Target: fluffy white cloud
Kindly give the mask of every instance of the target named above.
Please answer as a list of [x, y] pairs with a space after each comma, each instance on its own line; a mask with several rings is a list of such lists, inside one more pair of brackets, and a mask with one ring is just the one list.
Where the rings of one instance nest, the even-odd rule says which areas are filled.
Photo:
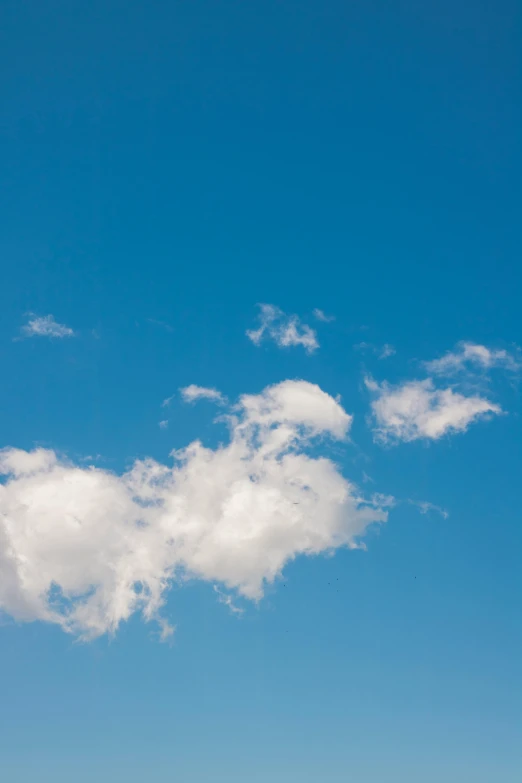
[[403, 441], [411, 441], [424, 438], [437, 439], [448, 433], [465, 431], [472, 422], [487, 415], [502, 413], [499, 406], [480, 396], [466, 396], [457, 392], [450, 388], [437, 389], [431, 378], [420, 381], [411, 381], [394, 387], [386, 383], [379, 384], [371, 379], [366, 379], [366, 385], [373, 395], [371, 406], [376, 426], [375, 433], [376, 439], [384, 442]]
[[493, 350], [478, 344], [463, 341], [458, 344], [455, 351], [449, 352], [440, 358], [425, 363], [426, 370], [431, 373], [441, 375], [452, 375], [468, 369], [474, 366], [486, 371], [496, 367], [514, 371], [521, 369], [520, 363], [507, 350]]
[[343, 547], [355, 547], [370, 523], [385, 522], [386, 511], [378, 497], [366, 501], [329, 459], [304, 453], [313, 436], [346, 437], [352, 420], [337, 402], [315, 385], [302, 381], [286, 381], [255, 395], [242, 396], [229, 417], [230, 442], [213, 450], [197, 441], [173, 454], [174, 466], [164, 465], [152, 459], [139, 460], [122, 476], [94, 467], [80, 467], [60, 459], [53, 451], [41, 449], [30, 452], [9, 448], [0, 453], [0, 470], [8, 477], [0, 487], [0, 609], [19, 621], [45, 620], [87, 639], [114, 630], [135, 612], [141, 612], [145, 619], [158, 621], [164, 636], [172, 630], [160, 612], [171, 581], [198, 578], [219, 585], [219, 589], [254, 600], [262, 598], [264, 586], [278, 578], [287, 562], [300, 555], [313, 555]]
[[272, 339], [279, 347], [302, 346], [310, 354], [319, 347], [316, 332], [306, 324], [302, 324], [298, 316], [294, 315], [288, 316], [276, 306], [268, 304], [260, 304], [259, 329], [249, 330], [245, 333], [255, 345], [260, 345], [264, 339]]
[[56, 322], [54, 316], [50, 315], [39, 317], [32, 315], [29, 319], [28, 323], [22, 327], [21, 331], [24, 336], [28, 337], [32, 337], [36, 336], [61, 338], [74, 336], [74, 331], [70, 327]]
[[[222, 404], [226, 402], [226, 399], [217, 389], [198, 386], [193, 384], [179, 390], [184, 401], [189, 402], [194, 402], [201, 399], [206, 399]], [[170, 402], [171, 398], [167, 401]]]

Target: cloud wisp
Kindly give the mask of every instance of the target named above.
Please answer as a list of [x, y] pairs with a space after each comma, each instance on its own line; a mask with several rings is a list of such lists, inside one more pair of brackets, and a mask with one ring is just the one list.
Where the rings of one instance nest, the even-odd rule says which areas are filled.
[[390, 344], [386, 343], [381, 346], [375, 345], [371, 343], [365, 342], [361, 342], [353, 346], [355, 349], [361, 351], [369, 351], [376, 355], [378, 359], [385, 359], [390, 357], [396, 354], [396, 349]]
[[24, 337], [37, 337], [60, 338], [72, 337], [76, 334], [73, 329], [63, 324], [56, 322], [53, 315], [39, 317], [31, 313], [28, 323], [21, 328], [21, 332]]
[[284, 381], [256, 395], [244, 395], [231, 410], [229, 443], [211, 450], [198, 441], [172, 454], [172, 466], [151, 459], [139, 460], [122, 476], [93, 466], [78, 466], [58, 457], [53, 450], [39, 449], [29, 452], [9, 447], [0, 452], [0, 472], [7, 477], [0, 485], [0, 610], [18, 621], [46, 620], [86, 640], [115, 630], [134, 613], [140, 612], [146, 621], [156, 620], [164, 637], [173, 631], [162, 610], [171, 582], [202, 579], [229, 593], [256, 601], [262, 597], [266, 585], [278, 579], [287, 563], [300, 555], [316, 555], [344, 547], [356, 548], [369, 525], [385, 522], [388, 513], [377, 496], [366, 500], [330, 459], [306, 452], [316, 438], [346, 439], [352, 420], [338, 402], [315, 385], [304, 381]]
[[258, 346], [265, 340], [272, 340], [278, 347], [283, 348], [297, 346], [302, 346], [307, 353], [312, 353], [320, 347], [315, 330], [306, 324], [301, 323], [300, 318], [296, 315], [288, 315], [274, 305], [266, 304], [261, 304], [259, 316], [260, 326], [253, 330], [247, 330], [246, 334], [251, 341]]
[[410, 505], [412, 505], [418, 508], [421, 514], [425, 515], [431, 512], [439, 514], [442, 518], [446, 520], [449, 516], [449, 512], [441, 507], [428, 501], [419, 501], [409, 500]]
[[505, 369], [512, 372], [516, 372], [522, 369], [522, 364], [510, 353], [503, 349], [491, 349], [483, 345], [462, 341], [457, 346], [455, 350], [448, 352], [440, 358], [424, 363], [426, 370], [433, 375], [452, 376], [477, 369], [486, 372], [495, 368]]
[[184, 401], [191, 403], [204, 399], [214, 402], [221, 405], [226, 403], [226, 397], [215, 388], [202, 387], [194, 384], [180, 389], [180, 393]]
[[335, 321], [335, 316], [331, 315], [327, 315], [324, 311], [316, 307], [313, 311], [313, 315], [317, 320], [325, 323], [329, 323]]

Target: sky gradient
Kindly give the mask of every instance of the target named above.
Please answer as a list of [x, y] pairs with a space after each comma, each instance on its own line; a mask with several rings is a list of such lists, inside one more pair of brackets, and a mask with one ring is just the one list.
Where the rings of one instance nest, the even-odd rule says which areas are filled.
[[[1, 507], [0, 548], [0, 776], [11, 783], [170, 780], [197, 783], [352, 781], [356, 783], [517, 783], [522, 773], [521, 477], [520, 350], [522, 343], [520, 237], [521, 126], [520, 7], [516, 2], [201, 2], [11, 2], [2, 3], [0, 132], [3, 382], [0, 386]], [[168, 486], [140, 484], [138, 502], [128, 472], [145, 457], [161, 468]], [[141, 592], [116, 596], [112, 576], [128, 569], [131, 590], [162, 589], [146, 623]], [[212, 467], [191, 452], [181, 469], [170, 454], [201, 440]], [[74, 514], [64, 493], [78, 477], [89, 483]], [[163, 519], [157, 510], [183, 503], [183, 513]], [[73, 515], [86, 536], [66, 538]], [[256, 533], [239, 548], [246, 522]], [[233, 495], [238, 479], [249, 497]]]

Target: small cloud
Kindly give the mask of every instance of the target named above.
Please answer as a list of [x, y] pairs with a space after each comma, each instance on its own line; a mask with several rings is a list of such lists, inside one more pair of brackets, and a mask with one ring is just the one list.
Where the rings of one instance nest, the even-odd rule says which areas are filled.
[[71, 328], [63, 324], [56, 322], [53, 315], [38, 317], [31, 313], [29, 319], [28, 323], [21, 328], [22, 334], [26, 337], [39, 337], [60, 338], [71, 337], [76, 334]]
[[498, 350], [490, 349], [483, 345], [463, 341], [457, 344], [456, 350], [448, 352], [440, 358], [424, 363], [424, 366], [429, 373], [440, 375], [451, 376], [475, 367], [483, 371], [487, 371], [494, 368], [502, 368], [514, 372], [522, 369], [522, 364], [511, 354], [507, 351], [502, 349]]
[[217, 595], [220, 603], [221, 603], [228, 607], [231, 612], [236, 615], [240, 616], [244, 613], [243, 609], [236, 606], [233, 599], [230, 595], [223, 592], [215, 585], [213, 587], [214, 591]]
[[436, 440], [449, 433], [464, 432], [473, 421], [503, 412], [499, 406], [480, 396], [465, 396], [449, 388], [437, 389], [431, 378], [420, 381], [411, 381], [395, 386], [385, 383], [379, 384], [370, 378], [365, 378], [365, 385], [374, 396], [371, 406], [376, 427], [374, 431], [376, 440], [382, 442], [412, 441], [419, 439], [427, 439]]
[[260, 345], [264, 339], [271, 339], [280, 347], [303, 346], [308, 353], [315, 351], [319, 346], [316, 333], [310, 326], [302, 323], [297, 315], [287, 315], [275, 305], [261, 304], [259, 317], [260, 325], [257, 330], [247, 330], [246, 335], [256, 345]]
[[386, 343], [382, 347], [378, 355], [378, 359], [384, 359], [396, 354], [396, 349], [391, 345]]
[[172, 326], [166, 322], [152, 318], [147, 318], [146, 321], [151, 324], [159, 327], [170, 333], [172, 333], [174, 330]]
[[181, 396], [185, 402], [194, 402], [201, 399], [206, 399], [223, 405], [226, 401], [226, 398], [217, 389], [198, 386], [194, 384], [188, 386], [180, 389]]
[[168, 407], [176, 395], [171, 395], [171, 396], [163, 400], [162, 404], [162, 407]]
[[166, 430], [167, 429], [169, 424], [168, 420], [163, 420], [159, 422], [159, 425], [160, 429]]
[[435, 512], [441, 515], [446, 520], [449, 516], [449, 512], [437, 505], [430, 502], [424, 501], [417, 501], [409, 500], [408, 502], [413, 505], [419, 508], [421, 514], [426, 514], [429, 512]]
[[356, 351], [366, 352], [368, 351], [376, 355], [378, 359], [385, 359], [396, 354], [396, 349], [391, 345], [387, 343], [381, 346], [366, 342], [363, 341], [353, 346]]
[[316, 307], [313, 311], [313, 313], [314, 317], [319, 321], [327, 323], [331, 322], [335, 320], [335, 316], [330, 315], [330, 316], [325, 314], [321, 309], [317, 308]]
[[102, 455], [101, 454], [97, 454], [95, 455], [86, 455], [79, 458], [80, 463], [81, 462], [87, 462], [91, 463], [103, 460], [104, 459]]
[[396, 499], [394, 496], [381, 493], [374, 493], [372, 496], [372, 504], [378, 507], [383, 508], [390, 508], [396, 505]]

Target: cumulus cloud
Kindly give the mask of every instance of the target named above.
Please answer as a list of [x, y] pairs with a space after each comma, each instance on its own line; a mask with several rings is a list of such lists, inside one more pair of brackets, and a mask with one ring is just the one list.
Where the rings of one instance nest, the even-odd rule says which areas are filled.
[[0, 609], [18, 621], [40, 620], [58, 624], [65, 630], [87, 639], [115, 630], [135, 612], [158, 622], [165, 637], [173, 630], [161, 611], [172, 580], [202, 579], [229, 595], [259, 600], [266, 585], [276, 581], [288, 562], [300, 555], [326, 554], [340, 547], [357, 547], [369, 524], [385, 522], [387, 513], [376, 497], [366, 500], [330, 459], [306, 452], [316, 437], [345, 439], [352, 421], [340, 404], [317, 386], [303, 381], [285, 381], [259, 394], [242, 396], [229, 415], [230, 442], [211, 450], [198, 441], [172, 454], [173, 464], [166, 465], [151, 459], [139, 460], [122, 476], [100, 468], [74, 465], [46, 448], [29, 452], [9, 447], [0, 452], [0, 471], [7, 477], [0, 485]]
[[413, 441], [419, 439], [438, 439], [447, 434], [465, 431], [472, 422], [490, 415], [502, 413], [499, 406], [480, 396], [466, 396], [457, 392], [450, 388], [437, 389], [432, 379], [406, 382], [397, 386], [392, 386], [386, 383], [379, 384], [368, 377], [365, 382], [373, 397], [371, 407], [376, 427], [374, 431], [376, 439], [382, 442]]
[[495, 368], [502, 368], [512, 371], [520, 370], [522, 366], [509, 351], [501, 349], [494, 350], [483, 345], [462, 341], [457, 345], [456, 350], [448, 352], [440, 358], [425, 363], [426, 370], [433, 374], [450, 376], [469, 369], [476, 368], [486, 371]]
[[256, 345], [260, 345], [264, 339], [271, 339], [280, 347], [302, 346], [310, 354], [319, 347], [316, 332], [309, 326], [302, 323], [297, 315], [287, 315], [276, 306], [268, 304], [261, 304], [259, 317], [260, 325], [256, 330], [247, 330], [246, 335]]
[[328, 323], [335, 320], [335, 316], [331, 315], [326, 315], [320, 308], [316, 308], [313, 310], [313, 314], [316, 319], [322, 322]]
[[49, 315], [41, 317], [31, 314], [28, 323], [21, 328], [22, 334], [26, 337], [52, 337], [61, 338], [74, 336], [74, 330], [67, 326], [56, 322], [53, 315]]
[[[206, 399], [223, 405], [226, 401], [226, 398], [217, 389], [198, 386], [194, 384], [188, 386], [180, 389], [181, 396], [185, 402], [194, 402], [201, 399]], [[168, 398], [169, 402], [173, 398]]]

